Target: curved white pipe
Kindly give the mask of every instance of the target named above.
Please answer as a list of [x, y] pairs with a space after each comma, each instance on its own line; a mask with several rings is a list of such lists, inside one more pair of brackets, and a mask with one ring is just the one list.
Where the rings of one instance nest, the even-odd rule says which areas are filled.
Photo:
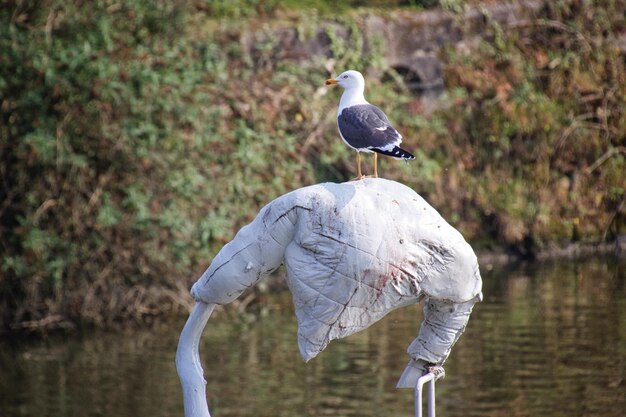
[[202, 333], [211, 314], [215, 308], [215, 304], [209, 304], [200, 301], [196, 303], [181, 333], [179, 340], [176, 356], [176, 365], [182, 387], [184, 403], [184, 413], [185, 417], [210, 417], [206, 396], [205, 381], [199, 355], [199, 345]]

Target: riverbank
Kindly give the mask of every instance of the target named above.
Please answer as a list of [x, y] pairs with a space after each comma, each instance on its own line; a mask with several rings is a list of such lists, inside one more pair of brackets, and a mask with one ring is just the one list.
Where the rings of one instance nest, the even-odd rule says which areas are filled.
[[626, 257], [626, 240], [622, 237], [613, 242], [579, 243], [569, 243], [563, 246], [552, 245], [552, 247], [542, 249], [541, 252], [529, 254], [530, 256], [523, 256], [519, 253], [513, 253], [502, 250], [496, 251], [478, 250], [477, 255], [481, 268], [491, 269], [495, 266], [501, 266], [513, 263], [524, 262], [564, 261], [569, 260], [581, 260], [596, 257], [613, 257], [622, 258]]
[[[626, 30], [620, 4], [565, 2], [557, 6], [547, 2], [514, 2], [515, 15], [461, 2], [460, 7], [420, 12], [407, 8], [399, 10], [357, 9], [336, 17], [309, 9], [245, 10], [250, 14], [214, 16], [194, 2], [158, 4], [139, 1], [129, 5], [104, 2], [89, 8], [77, 2], [12, 3], [0, 11], [1, 104], [0, 145], [0, 249], [2, 258], [0, 288], [0, 328], [9, 332], [65, 323], [101, 327], [148, 321], [185, 310], [187, 289], [217, 251], [270, 200], [293, 189], [325, 181], [342, 182], [354, 176], [353, 155], [338, 138], [334, 118], [340, 92], [324, 87], [324, 79], [350, 67], [367, 74], [367, 98], [386, 112], [417, 159], [410, 164], [381, 160], [382, 176], [409, 185], [428, 201], [479, 250], [533, 258], [554, 246], [567, 247], [577, 242], [612, 242], [626, 232], [625, 154], [626, 102], [623, 37]], [[398, 49], [406, 38], [438, 46], [409, 52]], [[319, 45], [319, 53], [309, 53], [310, 45]]]

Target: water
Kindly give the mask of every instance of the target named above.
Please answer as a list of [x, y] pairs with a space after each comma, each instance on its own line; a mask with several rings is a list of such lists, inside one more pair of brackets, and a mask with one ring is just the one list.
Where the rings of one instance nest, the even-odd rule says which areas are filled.
[[[626, 416], [626, 259], [533, 265], [498, 271], [483, 270], [485, 300], [475, 308], [468, 327], [446, 365], [447, 377], [437, 384], [438, 416]], [[421, 306], [397, 310], [367, 330], [332, 344], [307, 365], [299, 357], [296, 341], [296, 323], [288, 292], [270, 297], [270, 305], [262, 315], [221, 314], [210, 319], [201, 352], [208, 381], [208, 398], [213, 417], [276, 416], [412, 416], [412, 391], [393, 388], [406, 362], [405, 348], [415, 336], [421, 319]], [[185, 320], [148, 331], [111, 334], [98, 333], [79, 339], [19, 343], [0, 342], [0, 417], [29, 416], [68, 417], [85, 416], [145, 417], [182, 415], [182, 398], [174, 362], [178, 334]]]

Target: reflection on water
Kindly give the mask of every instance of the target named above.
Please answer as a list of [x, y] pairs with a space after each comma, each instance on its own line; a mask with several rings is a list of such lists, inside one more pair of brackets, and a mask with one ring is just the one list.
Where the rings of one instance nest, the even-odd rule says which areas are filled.
[[[438, 416], [626, 416], [626, 260], [595, 261], [577, 263], [567, 262], [483, 273], [485, 300], [476, 306], [467, 330], [446, 365], [447, 377], [437, 385]], [[242, 416], [412, 416], [412, 391], [393, 388], [407, 360], [405, 349], [416, 333], [421, 319], [421, 308], [416, 306], [397, 310], [364, 332], [333, 343], [315, 359], [305, 365], [299, 357], [296, 340], [296, 323], [288, 292], [273, 297], [267, 313], [255, 318], [220, 315], [209, 321], [201, 351], [208, 382], [208, 398], [213, 417]], [[46, 416], [50, 417], [107, 416], [182, 416], [182, 399], [173, 359], [182, 319], [173, 327], [115, 335], [99, 334], [80, 340], [62, 341], [56, 340], [16, 346], [6, 342], [0, 344], [0, 416]]]

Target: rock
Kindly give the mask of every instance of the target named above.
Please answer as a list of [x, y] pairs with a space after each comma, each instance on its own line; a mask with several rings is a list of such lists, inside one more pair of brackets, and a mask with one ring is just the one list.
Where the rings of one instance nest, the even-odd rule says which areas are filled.
[[464, 331], [474, 304], [482, 299], [482, 282], [475, 253], [459, 232], [447, 223], [433, 207], [411, 189], [396, 182], [375, 178], [338, 184], [326, 183], [304, 187], [279, 197], [265, 206], [251, 223], [240, 230], [231, 242], [223, 247], [191, 290], [196, 303], [179, 339], [176, 363], [182, 386], [185, 417], [210, 417], [199, 351], [201, 334], [216, 304], [229, 303], [281, 264], [285, 265], [298, 323], [298, 342], [302, 358], [307, 361], [319, 354], [332, 340], [348, 336], [366, 328], [394, 309], [424, 301], [424, 318], [417, 336], [407, 350], [410, 360], [397, 385], [401, 388], [413, 388], [421, 374], [444, 364], [452, 347]]
[[203, 275], [194, 285], [191, 292], [195, 300], [209, 304], [227, 304], [284, 262], [287, 270], [288, 284], [292, 294], [299, 326], [298, 336], [300, 351], [304, 360], [308, 361], [321, 352], [332, 340], [345, 337], [368, 327], [394, 309], [426, 300], [425, 323], [420, 331], [421, 338], [412, 344], [411, 357], [421, 357], [433, 363], [442, 363], [447, 357], [450, 349], [464, 328], [473, 304], [481, 298], [482, 283], [475, 254], [459, 232], [451, 226], [422, 198], [411, 189], [396, 182], [380, 179], [367, 179], [340, 184], [328, 183], [301, 188], [276, 199], [263, 208], [254, 221], [240, 230], [232, 241], [222, 248]]

